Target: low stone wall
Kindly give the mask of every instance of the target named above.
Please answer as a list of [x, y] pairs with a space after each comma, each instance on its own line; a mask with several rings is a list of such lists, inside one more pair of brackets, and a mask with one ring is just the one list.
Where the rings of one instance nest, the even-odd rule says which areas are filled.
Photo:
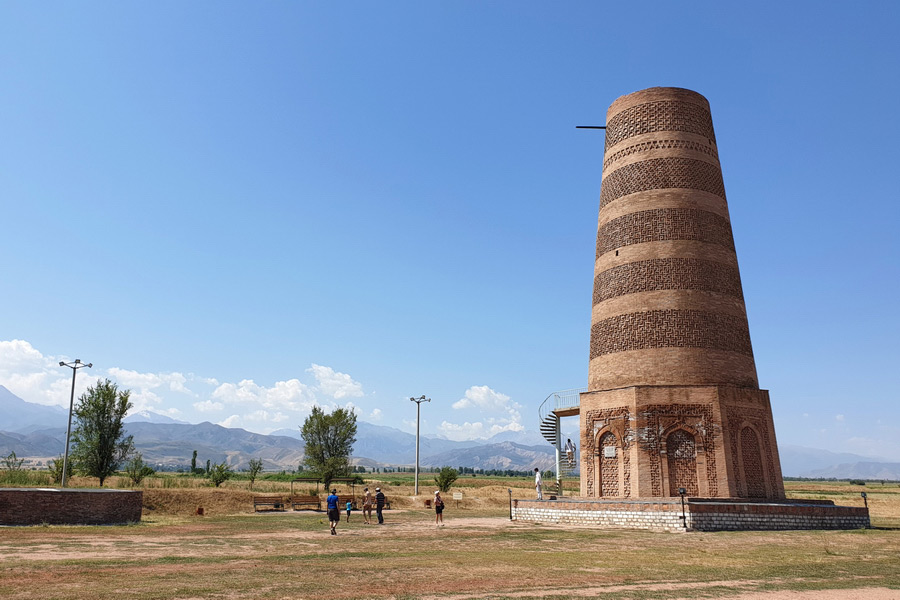
[[765, 502], [736, 499], [690, 499], [685, 501], [684, 510], [686, 525], [682, 519], [682, 505], [680, 499], [616, 500], [566, 498], [553, 500], [513, 500], [513, 520], [547, 523], [597, 526], [607, 528], [627, 528], [660, 531], [687, 531], [822, 529], [856, 529], [870, 527], [869, 514], [866, 508], [837, 506], [828, 501], [783, 501]]
[[688, 524], [691, 529], [702, 531], [737, 530], [858, 529], [870, 527], [870, 521], [867, 509], [859, 507], [836, 506], [831, 503], [770, 503], [701, 502], [688, 504], [689, 508]]
[[11, 488], [0, 488], [0, 525], [29, 525], [52, 524], [81, 525], [106, 525], [123, 524], [141, 521], [142, 491], [102, 489]]

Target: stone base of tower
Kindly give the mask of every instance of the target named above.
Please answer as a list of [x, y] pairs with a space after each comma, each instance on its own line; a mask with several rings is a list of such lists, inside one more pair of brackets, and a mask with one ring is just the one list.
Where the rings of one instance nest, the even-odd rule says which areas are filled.
[[631, 499], [609, 500], [578, 498], [560, 498], [553, 500], [532, 500], [514, 499], [511, 510], [512, 519], [521, 522], [586, 526], [622, 529], [642, 529], [673, 532], [680, 531], [787, 530], [842, 529], [859, 529], [871, 527], [868, 508], [837, 506], [830, 501], [802, 500], [767, 500], [686, 498], [683, 505], [680, 499], [635, 500]]
[[688, 497], [717, 498], [784, 499], [785, 495], [768, 392], [764, 390], [726, 385], [699, 385], [695, 386], [640, 386], [585, 392], [580, 398], [581, 440], [581, 496], [585, 498], [622, 499], [677, 498], [682, 487]]

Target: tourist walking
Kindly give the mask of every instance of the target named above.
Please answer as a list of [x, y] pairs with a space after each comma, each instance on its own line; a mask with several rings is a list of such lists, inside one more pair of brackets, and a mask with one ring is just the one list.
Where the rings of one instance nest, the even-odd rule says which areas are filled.
[[535, 475], [535, 487], [537, 495], [537, 500], [542, 500], [542, 480], [540, 470], [537, 468], [534, 469]]
[[384, 494], [381, 490], [381, 488], [376, 488], [376, 493], [375, 497], [376, 505], [376, 513], [379, 526], [384, 524], [383, 514], [382, 512], [385, 505], [386, 498]]
[[443, 526], [443, 518], [442, 514], [444, 506], [444, 503], [441, 497], [439, 489], [434, 492], [434, 504], [436, 516], [436, 520], [435, 521], [436, 527]]
[[330, 529], [331, 535], [336, 535], [336, 526], [340, 520], [340, 511], [338, 507], [339, 499], [336, 493], [336, 489], [332, 489], [330, 495], [326, 498], [328, 516], [330, 523]]
[[367, 487], [364, 489], [363, 512], [364, 524], [371, 524], [372, 513], [372, 505], [373, 501], [371, 493]]

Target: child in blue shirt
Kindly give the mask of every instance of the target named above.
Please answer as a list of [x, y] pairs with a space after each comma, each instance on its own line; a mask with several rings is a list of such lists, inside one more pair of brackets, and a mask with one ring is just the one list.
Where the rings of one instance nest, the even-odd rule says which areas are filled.
[[352, 501], [348, 501], [346, 504], [346, 509], [347, 521], [345, 522], [349, 523], [349, 521], [352, 509]]

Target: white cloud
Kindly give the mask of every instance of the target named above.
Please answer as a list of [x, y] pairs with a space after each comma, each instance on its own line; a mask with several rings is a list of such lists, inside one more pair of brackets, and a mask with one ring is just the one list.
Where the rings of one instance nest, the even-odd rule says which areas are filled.
[[[80, 369], [76, 379], [76, 398], [101, 379], [108, 377], [122, 389], [129, 389], [133, 412], [145, 410], [195, 421], [211, 415], [231, 413], [219, 423], [228, 426], [252, 426], [255, 431], [265, 432], [295, 421], [299, 424], [314, 405], [333, 411], [339, 401], [361, 417], [367, 409], [347, 400], [364, 397], [362, 384], [350, 376], [323, 365], [312, 364], [308, 372], [315, 381], [313, 385], [303, 383], [297, 379], [276, 382], [270, 386], [259, 385], [249, 378], [235, 383], [189, 373], [172, 372], [148, 373], [119, 367]], [[71, 369], [58, 366], [60, 361], [72, 361], [68, 356], [46, 356], [25, 340], [0, 340], [0, 384], [28, 402], [68, 407], [72, 377]], [[371, 412], [370, 419], [381, 420], [384, 415], [379, 407]]]
[[499, 411], [506, 410], [510, 403], [510, 397], [504, 394], [495, 391], [487, 386], [472, 386], [465, 392], [464, 397], [452, 405], [452, 408], [458, 410], [470, 408], [476, 408], [481, 410], [494, 411]]
[[521, 431], [525, 428], [519, 423], [515, 422], [502, 422], [498, 420], [491, 422], [466, 422], [462, 424], [455, 424], [444, 420], [438, 428], [441, 434], [448, 439], [456, 441], [467, 441], [477, 439], [486, 439], [505, 431]]
[[841, 414], [837, 414], [835, 417], [835, 420], [839, 422], [843, 422], [845, 419], [845, 415]]
[[193, 403], [193, 407], [200, 412], [212, 412], [222, 410], [225, 406], [219, 402], [214, 402], [210, 400], [205, 400], [205, 401]]
[[[22, 340], [0, 341], [0, 383], [16, 395], [29, 402], [46, 405], [69, 406], [72, 380], [72, 369], [58, 366], [60, 361], [69, 362], [73, 359], [63, 356], [45, 356], [26, 341]], [[96, 377], [91, 368], [81, 368], [76, 376], [75, 397], [79, 397], [90, 386], [96, 382]]]
[[258, 406], [268, 409], [273, 409], [306, 412], [316, 405], [315, 395], [309, 387], [296, 379], [276, 382], [274, 386], [270, 387], [260, 386], [253, 381], [244, 379], [237, 384], [229, 383], [224, 383], [218, 386], [212, 393], [212, 397], [227, 404], [245, 404]]
[[520, 409], [523, 407], [508, 396], [492, 389], [488, 386], [472, 386], [465, 392], [464, 397], [453, 404], [452, 408], [456, 410], [466, 410], [468, 414], [479, 415], [481, 419], [469, 421], [459, 424], [443, 421], [438, 430], [449, 439], [459, 441], [477, 439], [485, 439], [504, 431], [524, 431]]
[[373, 421], [381, 421], [381, 420], [383, 416], [382, 410], [378, 408], [374, 408], [376, 409], [373, 409], [368, 418]]
[[225, 419], [215, 424], [228, 428], [237, 427], [242, 424], [242, 420], [239, 415], [233, 414]]
[[317, 384], [317, 389], [323, 393], [337, 400], [354, 397], [363, 397], [362, 385], [347, 374], [334, 371], [331, 367], [312, 364], [307, 371], [315, 377]]

